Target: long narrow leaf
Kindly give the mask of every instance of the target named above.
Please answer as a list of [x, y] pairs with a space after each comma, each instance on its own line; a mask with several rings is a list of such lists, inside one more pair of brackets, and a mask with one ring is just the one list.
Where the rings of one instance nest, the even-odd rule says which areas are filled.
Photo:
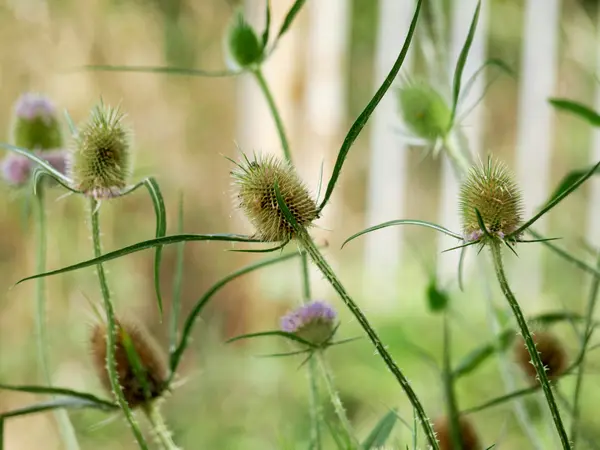
[[453, 124], [456, 113], [461, 87], [462, 77], [467, 58], [474, 38], [479, 18], [481, 7], [481, 0], [479, 0], [468, 32], [466, 40], [459, 55], [454, 73], [453, 84], [453, 100], [450, 124]]
[[184, 76], [207, 77], [212, 77], [216, 78], [223, 77], [229, 77], [236, 76], [244, 72], [242, 71], [221, 70], [215, 71], [211, 71], [195, 69], [163, 66], [139, 66], [117, 65], [86, 65], [81, 68], [86, 70], [95, 71], [123, 72], [132, 73], [153, 73], [173, 75]]
[[408, 33], [401, 50], [393, 66], [385, 79], [373, 97], [352, 125], [345, 138], [339, 151], [335, 165], [323, 199], [319, 207], [319, 211], [323, 209], [331, 197], [346, 158], [352, 146], [374, 111], [390, 87], [397, 75], [405, 59], [414, 35], [422, 4], [422, 0], [418, 0]]
[[[547, 200], [546, 205], [552, 201], [559, 196], [564, 192], [572, 185], [577, 182], [580, 178], [586, 175], [591, 169], [591, 166], [586, 168], [573, 170], [567, 173], [561, 180], [556, 188]], [[600, 173], [600, 169], [596, 169], [596, 174]]]
[[79, 409], [86, 408], [107, 410], [108, 408], [99, 404], [81, 399], [75, 398], [61, 398], [45, 402], [41, 402], [28, 406], [0, 413], [0, 421], [8, 418], [32, 414], [57, 409]]
[[457, 106], [464, 98], [466, 98], [480, 74], [487, 68], [491, 66], [497, 67], [499, 69], [503, 72], [509, 75], [514, 77], [515, 75], [514, 71], [510, 66], [500, 59], [496, 58], [490, 58], [485, 61], [471, 76], [467, 81], [464, 86], [464, 88], [461, 88], [459, 94], [459, 98], [457, 102]]
[[34, 195], [37, 195], [39, 184], [44, 176], [51, 178], [53, 180], [72, 193], [79, 194], [82, 192], [72, 188], [69, 184], [65, 183], [62, 179], [58, 178], [52, 173], [49, 172], [42, 168], [39, 167], [34, 170], [31, 181], [33, 188]]
[[595, 165], [583, 176], [551, 201], [528, 221], [507, 237], [515, 237], [528, 228], [547, 212], [553, 208], [565, 198], [573, 192], [597, 171], [600, 166], [600, 161]]
[[277, 41], [287, 32], [294, 20], [306, 2], [306, 0], [296, 0], [287, 13], [281, 26], [277, 36]]
[[281, 262], [292, 259], [301, 255], [297, 252], [263, 260], [244, 267], [228, 275], [217, 282], [207, 290], [204, 294], [195, 304], [190, 313], [187, 317], [183, 328], [182, 335], [177, 348], [172, 351], [170, 357], [171, 378], [173, 377], [181, 360], [183, 354], [188, 344], [190, 335], [197, 318], [211, 298], [221, 289], [230, 282], [244, 275], [259, 269]]
[[76, 398], [97, 404], [99, 407], [110, 408], [117, 408], [116, 404], [99, 398], [91, 394], [77, 391], [65, 388], [50, 387], [30, 385], [14, 385], [0, 384], [0, 390], [6, 390], [38, 394], [43, 394], [59, 396], [67, 396], [72, 398]]
[[55, 178], [62, 180], [65, 184], [69, 185], [71, 180], [66, 176], [58, 171], [47, 162], [47, 161], [31, 152], [27, 149], [15, 146], [10, 144], [4, 143], [0, 143], [0, 147], [13, 152], [21, 155], [38, 164], [48, 172], [53, 174]]
[[271, 15], [271, 9], [270, 0], [266, 0], [265, 13], [265, 28], [262, 35], [262, 44], [263, 52], [265, 51], [264, 50], [268, 44], [270, 31]]
[[279, 330], [273, 330], [269, 331], [259, 332], [245, 334], [234, 337], [227, 340], [226, 342], [230, 343], [241, 340], [258, 337], [263, 337], [274, 336], [283, 337], [289, 340], [297, 342], [310, 347], [317, 348], [314, 344], [292, 333], [287, 332]]
[[391, 434], [397, 420], [397, 414], [396, 410], [391, 410], [384, 415], [378, 422], [363, 442], [361, 448], [365, 450], [377, 449], [383, 447]]
[[246, 242], [251, 243], [262, 242], [262, 241], [245, 235], [227, 234], [178, 234], [147, 240], [110, 252], [106, 253], [99, 257], [88, 260], [62, 268], [26, 277], [18, 281], [16, 285], [20, 284], [26, 281], [72, 271], [87, 267], [93, 266], [137, 252], [151, 248], [183, 242], [200, 241]]
[[[159, 185], [153, 177], [149, 177], [143, 181], [152, 200], [156, 219], [155, 236], [156, 238], [160, 238], [166, 236], [167, 224], [166, 213], [162, 194]], [[157, 302], [161, 318], [163, 313], [163, 306], [161, 290], [160, 275], [160, 270], [162, 254], [162, 246], [157, 246], [155, 251], [154, 274], [154, 282]]]
[[370, 227], [355, 234], [346, 239], [343, 243], [341, 247], [343, 248], [346, 244], [360, 236], [361, 236], [370, 232], [385, 228], [390, 226], [403, 225], [414, 225], [421, 226], [433, 229], [439, 231], [457, 239], [463, 240], [462, 236], [447, 229], [439, 225], [430, 222], [418, 220], [401, 219], [399, 220], [394, 220], [386, 222]]
[[591, 109], [587, 106], [577, 102], [571, 100], [559, 98], [550, 98], [549, 103], [557, 109], [563, 111], [568, 112], [577, 116], [587, 121], [591, 124], [595, 126], [600, 126], [600, 115], [596, 112]]

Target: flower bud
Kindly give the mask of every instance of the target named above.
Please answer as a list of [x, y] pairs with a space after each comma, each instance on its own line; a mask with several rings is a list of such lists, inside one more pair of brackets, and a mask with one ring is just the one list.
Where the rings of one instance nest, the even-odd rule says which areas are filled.
[[[461, 441], [461, 446], [462, 450], [481, 450], [482, 447], [474, 427], [470, 421], [465, 417], [459, 417], [459, 434]], [[446, 417], [440, 417], [433, 422], [433, 429], [437, 434], [440, 450], [455, 450], [451, 432], [451, 425], [449, 419]]]
[[14, 106], [14, 115], [12, 131], [13, 139], [15, 145], [26, 149], [43, 151], [62, 147], [63, 142], [60, 124], [57, 118], [56, 107], [50, 99], [42, 95], [31, 93], [25, 93], [19, 97]]
[[260, 62], [263, 56], [263, 49], [261, 44], [255, 31], [245, 19], [242, 10], [238, 9], [232, 18], [227, 32], [226, 41], [226, 54], [228, 62], [234, 69], [244, 68]]
[[[130, 323], [117, 322], [115, 340], [115, 357], [116, 369], [124, 397], [131, 408], [146, 404], [162, 395], [167, 390], [168, 370], [163, 353], [154, 340], [141, 328]], [[111, 391], [111, 385], [107, 368], [107, 326], [102, 323], [96, 323], [93, 329], [90, 341], [94, 368], [102, 384], [107, 391]], [[125, 342], [126, 335], [137, 355], [146, 383], [141, 380], [127, 350]]]
[[417, 137], [428, 140], [434, 140], [445, 137], [450, 127], [451, 110], [445, 100], [434, 88], [423, 82], [415, 82], [411, 81], [404, 84], [398, 91], [398, 95], [400, 111], [404, 122], [410, 131]]
[[295, 237], [294, 227], [285, 216], [277, 201], [275, 186], [277, 184], [282, 198], [298, 225], [308, 228], [318, 216], [316, 203], [294, 169], [289, 163], [272, 156], [263, 156], [251, 162], [246, 157], [231, 174], [238, 192], [239, 207], [256, 229], [256, 235], [265, 242], [287, 241]]
[[[567, 355], [559, 339], [549, 332], [538, 332], [532, 336], [549, 380], [554, 381], [564, 374], [567, 368]], [[514, 349], [514, 355], [515, 361], [521, 369], [532, 382], [536, 382], [537, 378], [537, 373], [531, 361], [530, 355], [525, 345], [524, 339], [521, 337], [515, 342]]]
[[329, 343], [333, 336], [337, 314], [333, 308], [324, 302], [320, 301], [315, 301], [299, 307], [281, 318], [281, 329], [286, 332], [291, 333], [317, 346], [323, 346]]
[[123, 124], [124, 114], [117, 108], [112, 108], [101, 103], [94, 107], [88, 120], [80, 129], [78, 134], [75, 138], [70, 173], [74, 188], [95, 199], [105, 199], [118, 196], [127, 184], [131, 169], [130, 132]]
[[[37, 164], [24, 156], [14, 153], [9, 153], [4, 159], [2, 163], [2, 176], [8, 184], [19, 187], [25, 185], [30, 179], [33, 169]], [[44, 159], [54, 168], [65, 175], [68, 158], [68, 151], [57, 149], [59, 150], [39, 151], [34, 152], [41, 158]]]
[[487, 164], [472, 168], [462, 185], [460, 193], [460, 205], [462, 217], [464, 238], [467, 241], [477, 241], [484, 238], [475, 209], [479, 211], [487, 230], [493, 237], [501, 239], [518, 229], [522, 222], [523, 203], [521, 194], [508, 169], [503, 163], [489, 158]]

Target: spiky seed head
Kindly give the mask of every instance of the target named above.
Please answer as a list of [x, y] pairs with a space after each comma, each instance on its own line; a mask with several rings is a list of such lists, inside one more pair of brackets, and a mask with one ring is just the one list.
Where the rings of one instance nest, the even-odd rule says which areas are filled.
[[292, 311], [281, 318], [281, 329], [286, 332], [292, 333], [305, 340], [315, 345], [320, 346], [326, 345], [332, 339], [334, 331], [337, 314], [331, 306], [322, 301], [315, 301], [301, 306]]
[[[473, 425], [467, 418], [461, 416], [459, 419], [459, 433], [463, 450], [480, 450], [482, 449], [479, 438]], [[455, 450], [453, 443], [449, 418], [444, 416], [437, 419], [433, 422], [433, 428], [436, 433], [439, 444], [440, 450]]]
[[427, 83], [420, 81], [408, 81], [398, 90], [399, 108], [404, 122], [410, 131], [417, 137], [428, 140], [434, 140], [445, 136], [449, 132], [451, 117], [451, 110], [445, 100], [440, 93]]
[[40, 94], [32, 93], [25, 93], [18, 98], [14, 106], [14, 114], [12, 128], [13, 141], [16, 146], [32, 150], [42, 151], [61, 148], [63, 145], [63, 140], [61, 128], [54, 103], [47, 97]]
[[[554, 335], [547, 331], [534, 333], [533, 339], [543, 364], [546, 369], [546, 374], [551, 381], [556, 381], [567, 370], [568, 358], [566, 352], [560, 340]], [[532, 364], [530, 355], [527, 349], [523, 338], [518, 338], [514, 345], [514, 357], [515, 361], [521, 369], [532, 382], [537, 383], [537, 374], [535, 368]]]
[[131, 172], [131, 134], [129, 129], [123, 124], [124, 114], [117, 108], [105, 106], [102, 102], [92, 109], [89, 119], [83, 124], [74, 140], [74, 145], [70, 170], [70, 175], [74, 187], [89, 196], [98, 199], [104, 199], [118, 196], [126, 186]]
[[[167, 390], [168, 370], [163, 353], [157, 344], [145, 330], [140, 325], [129, 322], [118, 321], [116, 325], [115, 346], [115, 356], [116, 368], [125, 399], [131, 408], [146, 404], [158, 398]], [[94, 369], [102, 384], [107, 391], [112, 391], [107, 366], [107, 328], [105, 324], [99, 322], [94, 325], [90, 340]], [[146, 380], [145, 387], [143, 382], [137, 375], [135, 367], [130, 359], [125, 342], [127, 335], [139, 359], [140, 365]]]
[[245, 68], [260, 62], [263, 57], [263, 48], [254, 29], [246, 20], [241, 9], [238, 9], [234, 14], [229, 25], [225, 41], [225, 50], [227, 58], [227, 63], [235, 69]]
[[479, 210], [486, 228], [493, 237], [501, 239], [518, 229], [522, 222], [523, 203], [521, 194], [508, 168], [500, 161], [489, 158], [487, 163], [472, 168], [462, 185], [460, 193], [460, 204], [463, 226], [464, 240], [469, 241], [477, 241], [485, 237], [479, 223], [475, 209]]
[[287, 241], [295, 237], [294, 227], [285, 216], [277, 201], [275, 185], [278, 186], [281, 196], [298, 225], [308, 228], [318, 216], [317, 206], [307, 188], [289, 163], [272, 156], [256, 156], [252, 162], [244, 155], [243, 159], [232, 172], [233, 181], [237, 191], [238, 206], [256, 229], [256, 235], [264, 241], [271, 242]]
[[[37, 165], [27, 158], [19, 154], [9, 153], [4, 159], [2, 163], [2, 176], [8, 184], [18, 187], [23, 186], [28, 183], [32, 174], [33, 167]], [[54, 168], [65, 175], [69, 156], [67, 150], [60, 150], [38, 151], [33, 152], [38, 156], [44, 159]]]

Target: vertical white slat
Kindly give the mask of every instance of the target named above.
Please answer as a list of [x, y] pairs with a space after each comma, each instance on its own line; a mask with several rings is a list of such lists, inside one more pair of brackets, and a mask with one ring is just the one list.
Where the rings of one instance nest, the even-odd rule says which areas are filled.
[[[398, 125], [397, 101], [393, 92], [389, 92], [381, 101], [371, 120], [369, 171], [367, 198], [366, 227], [391, 220], [403, 218], [405, 200], [407, 147], [404, 137], [397, 131]], [[394, 281], [399, 273], [402, 251], [402, 227], [390, 227], [365, 235], [365, 266], [364, 295], [379, 299], [381, 306], [390, 305], [397, 301], [399, 287]], [[394, 63], [408, 30], [415, 6], [414, 0], [379, 0], [378, 29], [374, 67], [374, 89], [378, 89]], [[412, 51], [409, 52], [403, 66], [405, 71], [411, 65]], [[377, 291], [373, 296], [375, 287]]]
[[[323, 163], [323, 184], [321, 190], [322, 197], [345, 131], [346, 113], [347, 108], [346, 93], [347, 56], [349, 52], [349, 30], [351, 11], [351, 0], [328, 0], [307, 2], [308, 30], [306, 53], [304, 110], [304, 132], [302, 150], [296, 158], [299, 171], [310, 187], [314, 189], [318, 186], [320, 168]], [[326, 230], [331, 228], [342, 208], [335, 195], [324, 210], [323, 216], [318, 222], [319, 227]], [[321, 296], [330, 290], [328, 283], [312, 268], [311, 275], [314, 296]], [[322, 237], [331, 242], [330, 233], [316, 228], [313, 233], [319, 241]], [[328, 259], [335, 269], [336, 263], [329, 253]]]
[[[600, 179], [593, 177], [587, 182], [590, 183], [590, 197], [588, 209], [588, 220], [587, 235], [591, 245], [600, 246]], [[595, 126], [592, 130], [592, 144], [591, 161], [593, 165], [600, 160], [600, 129]], [[600, 11], [598, 11], [596, 21], [596, 78], [600, 77]], [[596, 84], [595, 107], [596, 111], [600, 111], [600, 85]]]
[[[525, 218], [529, 218], [535, 210], [546, 200], [549, 186], [549, 175], [553, 133], [552, 120], [552, 110], [547, 100], [554, 92], [556, 81], [560, 4], [560, 0], [527, 0], [523, 30], [523, 51], [521, 63], [521, 79], [519, 90], [518, 126], [516, 152], [516, 168], [518, 181], [523, 191], [525, 203]], [[542, 283], [541, 246], [532, 245], [520, 250], [519, 268], [527, 267], [526, 275], [522, 270], [515, 273], [515, 285], [523, 297], [535, 300], [540, 293]], [[543, 220], [535, 224], [537, 230], [544, 232]]]
[[[480, 103], [472, 109], [462, 123], [457, 124], [467, 141], [471, 152], [477, 162], [481, 153], [483, 130], [483, 122], [482, 118], [483, 110], [481, 99], [485, 86], [485, 76], [481, 73], [468, 93], [458, 105], [457, 118], [461, 118], [463, 114], [479, 101]], [[453, 0], [450, 52], [448, 79], [451, 87], [457, 61], [467, 36], [477, 4], [477, 0]], [[457, 175], [448, 158], [444, 157], [442, 164], [441, 222], [445, 227], [458, 232], [461, 228], [458, 203], [460, 184]], [[486, 56], [486, 44], [488, 13], [488, 2], [483, 0], [476, 32], [463, 72], [462, 81], [462, 87], [483, 64]], [[438, 265], [438, 276], [441, 282], [456, 281], [460, 250], [439, 254]], [[459, 244], [456, 239], [444, 235], [439, 238], [440, 252]], [[464, 277], [469, 274], [465, 269]]]

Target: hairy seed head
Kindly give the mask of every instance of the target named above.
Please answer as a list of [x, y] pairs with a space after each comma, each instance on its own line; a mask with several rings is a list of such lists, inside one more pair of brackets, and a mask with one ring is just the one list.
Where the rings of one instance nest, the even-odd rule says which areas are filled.
[[[533, 339], [543, 364], [546, 369], [546, 374], [551, 381], [555, 381], [566, 371], [568, 360], [564, 347], [558, 338], [549, 332], [539, 332], [533, 335]], [[521, 369], [532, 382], [536, 382], [537, 378], [537, 374], [535, 368], [532, 364], [530, 355], [525, 345], [523, 338], [519, 338], [515, 343], [514, 348], [514, 355], [515, 361]]]
[[[482, 448], [478, 437], [474, 427], [468, 419], [464, 417], [459, 417], [459, 433], [463, 450], [481, 450]], [[434, 431], [437, 433], [437, 438], [439, 441], [440, 450], [455, 450], [453, 444], [450, 420], [446, 417], [440, 417], [434, 421], [433, 426]]]
[[[129, 406], [133, 408], [147, 403], [161, 396], [167, 390], [168, 370], [162, 351], [148, 333], [139, 326], [129, 323], [117, 322], [116, 330], [115, 359], [119, 382], [122, 388], [124, 396]], [[107, 326], [102, 323], [96, 323], [93, 328], [90, 341], [95, 371], [105, 389], [111, 392], [111, 386], [107, 366]], [[139, 360], [142, 375], [144, 373], [146, 382], [140, 377], [127, 349], [125, 340], [127, 336]]]
[[63, 146], [63, 139], [60, 124], [57, 117], [56, 108], [52, 101], [47, 97], [39, 94], [31, 93], [25, 93], [18, 98], [14, 106], [14, 113], [12, 129], [13, 142], [16, 146], [32, 150], [41, 151], [57, 149]]
[[255, 157], [255, 161], [250, 161], [244, 155], [244, 159], [231, 174], [237, 191], [238, 205], [256, 229], [256, 235], [263, 240], [268, 242], [287, 241], [295, 237], [295, 232], [293, 226], [286, 218], [277, 201], [275, 186], [278, 186], [281, 196], [295, 220], [300, 226], [309, 227], [318, 216], [317, 206], [306, 187], [290, 164], [272, 156]]
[[472, 168], [462, 185], [460, 193], [460, 206], [462, 215], [464, 239], [468, 241], [477, 241], [484, 236], [477, 218], [476, 209], [480, 212], [484, 224], [490, 234], [501, 239], [518, 229], [522, 221], [523, 204], [521, 194], [508, 168], [501, 162], [489, 158], [487, 164]]
[[294, 334], [301, 338], [318, 346], [326, 344], [332, 339], [335, 326], [335, 322], [337, 315], [334, 309], [326, 303], [321, 301], [315, 301], [301, 306], [287, 314], [281, 318], [281, 329], [286, 332]]
[[414, 81], [409, 81], [402, 86], [398, 91], [399, 106], [403, 120], [410, 131], [416, 136], [423, 139], [432, 140], [442, 137], [449, 131], [451, 116], [451, 111], [443, 97], [432, 87], [424, 82]]
[[227, 59], [227, 63], [235, 69], [245, 68], [259, 62], [263, 56], [263, 49], [256, 33], [252, 27], [246, 20], [241, 9], [235, 12], [227, 31], [225, 44], [225, 48]]
[[127, 184], [131, 169], [130, 132], [123, 124], [124, 114], [117, 108], [112, 108], [101, 103], [94, 107], [88, 120], [81, 128], [75, 139], [70, 174], [75, 188], [96, 199], [103, 199], [118, 196]]

